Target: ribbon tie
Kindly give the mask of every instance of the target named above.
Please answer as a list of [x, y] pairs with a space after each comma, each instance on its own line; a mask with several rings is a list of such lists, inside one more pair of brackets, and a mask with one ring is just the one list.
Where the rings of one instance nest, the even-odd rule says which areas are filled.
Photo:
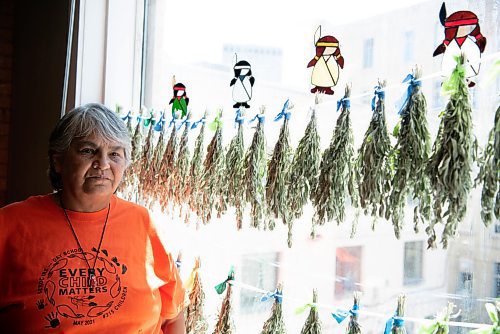
[[332, 317], [340, 324], [346, 318], [350, 315], [351, 316], [356, 316], [358, 313], [359, 306], [356, 304], [355, 303], [351, 309], [347, 311], [343, 310], [338, 310], [334, 313], [332, 313]]
[[140, 117], [143, 121], [144, 126], [147, 127], [150, 125], [155, 125], [156, 122], [154, 118], [153, 112], [150, 112], [150, 113], [149, 117], [145, 118]]
[[191, 124], [191, 129], [195, 129], [198, 125], [200, 123], [205, 124], [206, 118], [204, 115], [200, 120], [193, 122], [192, 126]]
[[349, 109], [350, 107], [350, 99], [348, 97], [344, 97], [337, 101], [337, 113], [339, 110], [341, 106], [344, 109]]
[[181, 267], [182, 262], [180, 260], [176, 260], [175, 263], [176, 267], [179, 268]]
[[168, 128], [169, 126], [169, 128], [173, 125], [175, 129], [175, 127], [176, 117], [173, 117], [169, 124]]
[[384, 334], [391, 334], [392, 327], [394, 326], [398, 328], [402, 328], [404, 325], [404, 319], [395, 315], [389, 319], [387, 320], [385, 328]]
[[291, 112], [289, 111], [288, 110], [289, 103], [289, 99], [287, 99], [283, 106], [283, 107], [280, 113], [278, 113], [274, 119], [275, 122], [278, 121], [284, 117], [285, 117], [285, 120], [289, 120], [291, 116]]
[[372, 111], [374, 111], [376, 106], [376, 101], [378, 97], [378, 100], [384, 100], [385, 96], [385, 91], [379, 86], [375, 86], [374, 96], [372, 99], [371, 103]]
[[221, 117], [222, 117], [222, 111], [219, 111], [217, 114], [217, 115], [213, 121], [209, 124], [209, 129], [213, 131], [217, 131], [220, 128], [222, 128], [222, 124], [223, 124]]
[[164, 122], [165, 124], [164, 114], [162, 113], [160, 118], [154, 127], [154, 130], [160, 132], [163, 130]]
[[399, 110], [398, 113], [400, 116], [402, 113], [404, 108], [409, 102], [415, 88], [421, 86], [421, 81], [417, 79], [410, 72], [402, 82], [404, 83], [408, 83], [407, 91], [406, 92], [396, 104], [396, 108]]
[[251, 123], [257, 119], [258, 119], [259, 123], [264, 123], [265, 119], [265, 116], [261, 114], [256, 114], [250, 121], [249, 119], [249, 123]]
[[189, 129], [191, 125], [191, 124], [190, 120], [186, 117], [180, 124], [178, 128], [177, 129], [177, 130], [181, 129], [184, 124], [185, 124], [187, 129]]
[[455, 56], [455, 58], [457, 65], [448, 79], [443, 82], [442, 87], [442, 91], [444, 95], [449, 95], [453, 94], [458, 90], [459, 84], [464, 82], [465, 78], [466, 71], [463, 63], [463, 59], [459, 56]]
[[238, 109], [236, 110], [235, 123], [235, 127], [236, 125], [236, 124], [241, 125], [244, 123], [244, 119], [241, 115], [241, 111], [242, 110]]
[[304, 305], [300, 307], [299, 307], [295, 310], [295, 314], [297, 314], [297, 315], [302, 313], [308, 308], [316, 308], [316, 305], [313, 303], [308, 303]]
[[225, 281], [222, 282], [215, 286], [215, 290], [216, 290], [218, 294], [222, 294], [226, 289], [227, 284], [231, 284], [231, 283], [234, 279], [234, 269], [232, 266], [228, 274], [228, 276]]
[[130, 110], [125, 116], [121, 117], [123, 121], [126, 121], [133, 118], [132, 116], [132, 112]]
[[276, 292], [268, 292], [264, 295], [261, 297], [260, 301], [263, 302], [264, 302], [270, 299], [270, 298], [274, 298], [280, 305], [282, 302], [282, 297], [283, 297], [282, 293], [277, 290], [274, 291]]

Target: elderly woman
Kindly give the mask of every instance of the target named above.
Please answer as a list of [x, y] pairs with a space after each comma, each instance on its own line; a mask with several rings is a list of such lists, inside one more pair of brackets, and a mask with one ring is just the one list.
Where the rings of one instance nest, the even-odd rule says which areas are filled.
[[48, 195], [31, 197], [22, 202], [15, 203], [0, 209], [0, 332], [15, 333], [185, 333], [183, 310], [185, 293], [172, 257], [165, 249], [146, 208], [120, 199], [114, 195], [129, 161], [130, 155], [130, 139], [122, 120], [101, 104], [88, 104], [68, 112], [57, 124], [50, 137], [49, 146], [49, 177], [55, 192]]

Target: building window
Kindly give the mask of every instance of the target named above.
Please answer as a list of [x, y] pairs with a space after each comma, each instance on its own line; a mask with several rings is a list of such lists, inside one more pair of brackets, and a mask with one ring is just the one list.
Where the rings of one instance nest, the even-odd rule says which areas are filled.
[[500, 234], [500, 224], [498, 223], [496, 224], [495, 225], [495, 232], [496, 234]]
[[374, 42], [373, 38], [369, 38], [364, 41], [363, 63], [363, 68], [369, 68], [373, 67], [373, 52]]
[[439, 80], [435, 80], [437, 81], [434, 81], [433, 98], [433, 108], [442, 108], [444, 107], [444, 103], [443, 98], [441, 94], [441, 81]]
[[352, 297], [352, 292], [356, 290], [360, 290], [359, 282], [361, 281], [361, 259], [362, 251], [361, 247], [345, 247], [336, 249], [336, 269], [335, 292], [335, 297], [338, 298]]
[[416, 284], [422, 281], [423, 275], [422, 276], [423, 260], [423, 241], [415, 241], [413, 242], [406, 242], [404, 252], [404, 275], [403, 284], [405, 285]]
[[[279, 263], [279, 253], [275, 252], [271, 252], [269, 253], [246, 254], [242, 256], [241, 277], [241, 281], [248, 285], [268, 291], [274, 291], [276, 288], [278, 280], [278, 266], [272, 264]], [[256, 313], [268, 311], [266, 307], [266, 303], [258, 303], [260, 296], [257, 296], [255, 292], [247, 289], [240, 289], [240, 311], [243, 313]]]
[[458, 279], [458, 283], [457, 285], [456, 292], [459, 294], [467, 294], [471, 292], [472, 290], [473, 277], [473, 273], [466, 271], [464, 272], [460, 272]]
[[412, 31], [405, 31], [404, 34], [404, 43], [405, 47], [403, 49], [403, 57], [405, 62], [410, 62], [414, 60], [414, 32]]

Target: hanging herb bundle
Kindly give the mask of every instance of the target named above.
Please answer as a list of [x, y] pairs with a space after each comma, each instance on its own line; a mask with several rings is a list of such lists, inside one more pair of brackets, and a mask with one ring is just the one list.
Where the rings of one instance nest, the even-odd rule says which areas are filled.
[[[465, 216], [469, 191], [472, 185], [471, 171], [474, 158], [475, 144], [472, 129], [471, 109], [465, 77], [464, 56], [459, 56], [457, 60], [457, 66], [447, 82], [443, 83], [443, 89], [446, 93], [451, 94], [450, 99], [442, 116], [438, 135], [427, 168], [431, 182], [434, 198], [434, 218], [430, 223], [426, 230], [429, 236], [428, 243], [428, 248], [436, 248], [435, 224], [440, 223], [446, 215], [447, 218], [441, 240], [443, 248], [447, 248], [449, 238], [455, 236], [458, 223], [463, 220]], [[442, 208], [447, 204], [447, 211], [442, 215]]]
[[496, 110], [494, 127], [489, 134], [488, 141], [485, 149], [479, 160], [480, 171], [475, 181], [476, 186], [481, 183], [483, 184], [481, 199], [481, 207], [482, 205], [481, 216], [484, 224], [487, 226], [493, 221], [494, 217], [498, 220], [500, 220], [500, 105]]
[[173, 184], [174, 169], [176, 164], [177, 144], [178, 146], [177, 137], [177, 129], [175, 123], [175, 118], [173, 118], [169, 125], [171, 131], [169, 139], [164, 150], [163, 156], [159, 168], [158, 173], [159, 185], [158, 190], [155, 195], [163, 211], [166, 211], [168, 204], [172, 202], [174, 197]]
[[234, 323], [232, 317], [232, 281], [234, 281], [234, 270], [232, 267], [226, 280], [215, 287], [218, 294], [222, 294], [227, 288], [227, 291], [222, 303], [222, 304], [216, 325], [213, 334], [232, 334], [236, 333]]
[[245, 173], [244, 180], [246, 199], [251, 205], [251, 227], [260, 229], [263, 224], [265, 230], [267, 227], [265, 221], [266, 210], [265, 191], [267, 168], [267, 160], [265, 148], [264, 125], [265, 118], [264, 114], [264, 107], [261, 108], [261, 113], [256, 115], [251, 121], [258, 120], [258, 122], [251, 145], [248, 150], [245, 157], [244, 166]]
[[386, 323], [384, 334], [406, 334], [406, 329], [404, 326], [404, 319], [402, 319], [405, 314], [405, 308], [406, 298], [404, 294], [398, 295], [398, 302], [396, 311], [394, 316], [389, 319]]
[[195, 265], [190, 276], [186, 282], [186, 288], [189, 292], [189, 304], [185, 310], [185, 316], [186, 334], [205, 334], [208, 328], [208, 324], [205, 318], [203, 309], [204, 307], [205, 296], [199, 274], [200, 264], [200, 260], [198, 257], [195, 261]]
[[214, 208], [216, 209], [219, 217], [226, 209], [226, 205], [222, 193], [222, 186], [224, 171], [224, 152], [222, 140], [222, 110], [219, 110], [214, 120], [209, 126], [211, 130], [215, 132], [207, 148], [206, 156], [203, 165], [204, 167], [202, 179], [202, 189], [203, 203], [202, 220], [205, 225], [211, 221], [211, 215]]
[[245, 173], [244, 168], [244, 149], [243, 126], [244, 119], [239, 108], [236, 112], [235, 122], [238, 126], [237, 134], [231, 140], [226, 156], [226, 170], [227, 182], [224, 182], [224, 195], [228, 204], [235, 207], [236, 213], [237, 228], [239, 231], [242, 227], [243, 214], [245, 202], [245, 190], [243, 181]]
[[149, 196], [149, 191], [152, 187], [152, 180], [154, 175], [152, 175], [150, 167], [151, 163], [151, 159], [153, 150], [153, 133], [154, 131], [153, 126], [149, 126], [148, 134], [147, 134], [139, 163], [140, 172], [139, 175], [140, 182], [139, 183], [139, 192], [142, 202], [147, 203]]
[[329, 220], [336, 220], [338, 225], [345, 220], [345, 199], [348, 194], [353, 206], [357, 208], [358, 196], [358, 192], [355, 177], [354, 169], [355, 165], [354, 156], [354, 139], [350, 116], [350, 87], [346, 85], [344, 97], [337, 104], [337, 111], [341, 108], [341, 113], [337, 120], [336, 126], [329, 146], [323, 154], [320, 166], [320, 174], [317, 186], [313, 193], [313, 204], [315, 208], [315, 215], [313, 219], [313, 235], [314, 233], [314, 224], [323, 224], [326, 218]]
[[[350, 315], [350, 319], [348, 324], [346, 333], [349, 334], [361, 334], [361, 327], [358, 321], [359, 316], [358, 312], [354, 312]], [[354, 294], [354, 298], [353, 309], [358, 311], [360, 302], [361, 292], [355, 290]]]
[[414, 209], [414, 230], [418, 233], [418, 224], [430, 221], [431, 199], [430, 181], [425, 171], [430, 151], [430, 136], [426, 121], [427, 107], [426, 100], [421, 90], [421, 71], [417, 67], [412, 73], [408, 75], [403, 82], [408, 82], [408, 90], [405, 96], [405, 100], [400, 111], [400, 121], [393, 132], [397, 139], [397, 143], [394, 149], [395, 154], [394, 167], [395, 173], [393, 179], [386, 214], [387, 219], [392, 218], [395, 235], [399, 240], [404, 221], [404, 210], [408, 194], [412, 194], [414, 199], [419, 202]]
[[321, 160], [320, 143], [320, 138], [317, 131], [317, 124], [315, 110], [312, 110], [311, 118], [305, 130], [304, 136], [301, 139], [295, 151], [290, 170], [288, 179], [291, 180], [288, 187], [288, 192], [287, 196], [290, 210], [292, 217], [288, 223], [288, 247], [292, 247], [292, 239], [293, 219], [301, 217], [303, 212], [303, 208], [309, 199], [313, 200], [315, 190], [317, 185]]
[[265, 301], [270, 298], [274, 298], [274, 301], [271, 312], [271, 316], [265, 321], [261, 334], [285, 334], [286, 332], [283, 316], [282, 305], [282, 285], [279, 283], [275, 292], [271, 294], [270, 293], [262, 298], [261, 297], [261, 301]]
[[[190, 129], [196, 128], [201, 122], [202, 126], [196, 140], [192, 158], [191, 161], [189, 174], [188, 178], [187, 187], [185, 191], [185, 195], [188, 200], [190, 209], [200, 217], [202, 216], [202, 194], [201, 185], [203, 169], [202, 161], [204, 153], [204, 144], [205, 122], [207, 115], [206, 111], [204, 115], [199, 121], [194, 122]], [[188, 216], [187, 216], [185, 221], [189, 221]]]
[[322, 332], [321, 329], [322, 326], [319, 317], [319, 313], [317, 309], [316, 302], [317, 304], [317, 292], [314, 288], [313, 293], [313, 303], [311, 304], [306, 305], [306, 307], [310, 307], [310, 311], [305, 323], [301, 331], [301, 334], [319, 334]]
[[434, 322], [428, 325], [424, 325], [419, 329], [418, 334], [449, 334], [449, 323], [448, 325], [449, 319], [457, 316], [452, 315], [453, 310], [455, 306], [454, 304], [449, 302], [447, 307], [446, 307], [439, 313], [438, 313]]
[[142, 129], [142, 125], [141, 118], [142, 117], [138, 116], [136, 126], [132, 137], [131, 144], [131, 148], [130, 165], [126, 170], [123, 178], [121, 183], [119, 187], [119, 191], [124, 195], [126, 200], [132, 201], [135, 194], [135, 190], [137, 187], [138, 175], [140, 175], [140, 167], [139, 162], [141, 153]]
[[[273, 218], [281, 218], [286, 225], [291, 217], [289, 210], [289, 204], [287, 200], [287, 190], [289, 182], [288, 175], [290, 165], [293, 154], [289, 141], [289, 120], [291, 115], [289, 101], [288, 99], [284, 105], [282, 111], [275, 117], [274, 122], [284, 118], [283, 124], [280, 131], [279, 137], [274, 148], [272, 157], [268, 165], [266, 189], [266, 200], [268, 209]], [[274, 219], [271, 219], [270, 229], [274, 229]]]
[[[358, 174], [359, 185], [360, 205], [364, 210], [365, 214], [370, 214], [375, 217], [383, 217], [386, 209], [386, 195], [390, 190], [391, 169], [389, 159], [389, 154], [391, 150], [390, 138], [387, 130], [385, 112], [385, 81], [379, 83], [375, 88], [375, 94], [372, 100], [372, 118], [369, 127], [366, 132], [361, 146], [358, 152], [357, 166], [356, 170]], [[375, 228], [375, 220], [372, 227]]]
[[180, 216], [182, 216], [183, 209], [182, 211], [183, 206], [186, 201], [185, 195], [186, 193], [186, 189], [185, 191], [190, 164], [190, 155], [188, 143], [189, 136], [189, 130], [191, 126], [190, 117], [191, 119], [191, 114], [189, 111], [187, 115], [178, 128], [179, 130], [184, 125], [184, 130], [181, 136], [179, 144], [179, 151], [174, 170], [175, 174], [173, 176], [173, 185], [174, 204], [180, 207]]

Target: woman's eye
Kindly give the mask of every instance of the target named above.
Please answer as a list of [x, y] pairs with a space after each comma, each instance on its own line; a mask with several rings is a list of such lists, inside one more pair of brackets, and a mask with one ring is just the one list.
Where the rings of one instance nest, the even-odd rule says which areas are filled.
[[80, 153], [85, 154], [94, 154], [95, 152], [95, 150], [90, 148], [84, 148], [80, 150]]

